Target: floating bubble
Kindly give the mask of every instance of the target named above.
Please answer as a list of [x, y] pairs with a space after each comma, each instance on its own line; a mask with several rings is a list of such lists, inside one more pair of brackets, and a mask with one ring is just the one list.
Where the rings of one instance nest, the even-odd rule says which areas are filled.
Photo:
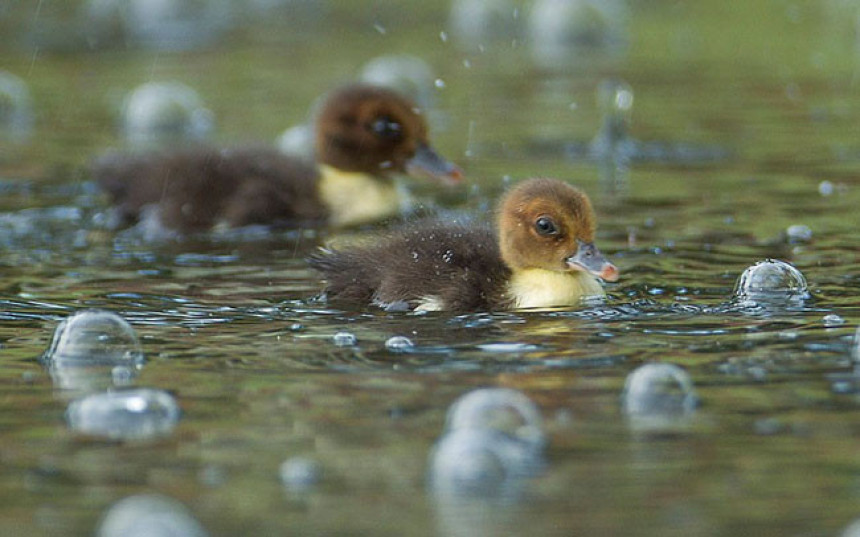
[[360, 77], [363, 81], [371, 84], [390, 88], [411, 99], [421, 108], [427, 109], [432, 106], [434, 98], [433, 86], [436, 78], [431, 67], [420, 57], [404, 54], [380, 56], [369, 61], [362, 69]]
[[490, 430], [505, 434], [535, 448], [542, 448], [545, 443], [542, 418], [538, 408], [527, 396], [516, 390], [505, 388], [485, 388], [472, 391], [456, 400], [448, 410], [446, 422], [446, 431], [450, 433], [459, 430]]
[[206, 138], [212, 131], [214, 122], [212, 113], [204, 107], [202, 99], [192, 88], [177, 82], [152, 82], [141, 85], [130, 93], [125, 99], [122, 115], [122, 127], [125, 136], [130, 143], [144, 145], [200, 140]]
[[185, 50], [208, 45], [216, 41], [234, 22], [234, 12], [231, 3], [226, 0], [127, 0], [123, 7], [122, 13], [125, 32], [131, 42], [143, 47], [162, 50]]
[[142, 366], [144, 359], [137, 336], [133, 328], [120, 316], [112, 312], [101, 310], [84, 310], [73, 315], [62, 321], [55, 330], [51, 344], [42, 357], [56, 383], [62, 388], [81, 389], [103, 389], [118, 380], [120, 385], [128, 384]]
[[428, 483], [436, 496], [471, 496], [494, 497], [515, 495], [523, 485], [523, 479], [537, 474], [543, 466], [542, 452], [516, 438], [492, 429], [458, 429], [445, 434], [437, 443], [430, 456]]
[[840, 326], [845, 324], [846, 320], [842, 317], [838, 315], [834, 314], [828, 314], [823, 317], [822, 321], [825, 326], [829, 328]]
[[485, 50], [484, 43], [503, 42], [518, 38], [520, 33], [517, 22], [515, 3], [511, 0], [456, 0], [452, 2], [449, 20], [449, 25], [458, 42], [471, 47], [478, 47], [481, 51]]
[[354, 346], [357, 344], [357, 337], [353, 334], [349, 332], [339, 332], [333, 335], [333, 340], [334, 344], [339, 347]]
[[800, 271], [788, 263], [777, 260], [768, 259], [759, 262], [745, 270], [739, 278], [735, 286], [734, 293], [735, 298], [743, 302], [763, 303], [767, 304], [803, 301], [809, 297], [806, 279]]
[[314, 128], [308, 124], [301, 124], [286, 129], [277, 139], [275, 144], [279, 151], [289, 156], [310, 162], [314, 160], [315, 151], [314, 146]]
[[33, 110], [30, 95], [26, 83], [20, 78], [8, 72], [0, 70], [0, 140], [22, 142], [29, 138], [32, 132], [33, 122]]
[[685, 419], [693, 413], [698, 405], [698, 399], [689, 375], [682, 369], [674, 364], [660, 363], [650, 363], [639, 367], [629, 374], [626, 380], [622, 396], [623, 409], [635, 428], [647, 430], [660, 430], [683, 424]]
[[386, 341], [385, 344], [386, 349], [393, 352], [403, 352], [408, 351], [414, 348], [414, 343], [408, 338], [404, 336], [393, 336]]
[[72, 402], [68, 407], [66, 416], [69, 426], [74, 430], [81, 433], [118, 440], [140, 440], [153, 438], [170, 434], [179, 420], [180, 410], [174, 398], [165, 391], [143, 388], [94, 394]]
[[537, 0], [532, 7], [529, 22], [529, 34], [534, 59], [540, 64], [546, 67], [561, 67], [570, 65], [574, 51], [596, 51], [619, 50], [626, 40], [627, 9], [622, 0]]
[[303, 457], [292, 457], [283, 462], [280, 466], [279, 473], [282, 484], [290, 490], [300, 491], [310, 488], [319, 482], [322, 473], [320, 465], [315, 461], [311, 459]]
[[805, 225], [797, 224], [788, 227], [785, 232], [787, 238], [789, 242], [809, 242], [812, 238], [813, 234], [812, 229]]
[[208, 533], [182, 504], [168, 497], [152, 494], [130, 496], [113, 504], [101, 519], [96, 533], [96, 537], [207, 537]]

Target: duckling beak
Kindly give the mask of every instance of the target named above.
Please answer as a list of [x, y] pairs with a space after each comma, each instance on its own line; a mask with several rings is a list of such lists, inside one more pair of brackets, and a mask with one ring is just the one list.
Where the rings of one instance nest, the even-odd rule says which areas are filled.
[[409, 175], [416, 176], [425, 176], [432, 179], [436, 179], [451, 185], [461, 182], [463, 176], [463, 172], [456, 165], [445, 159], [438, 154], [430, 147], [424, 143], [420, 143], [417, 148], [414, 155], [406, 164], [406, 170]]
[[572, 270], [581, 270], [592, 274], [606, 281], [611, 282], [617, 281], [619, 277], [619, 270], [611, 263], [605, 257], [593, 243], [587, 243], [577, 240], [578, 248], [576, 253], [566, 258], [564, 263]]

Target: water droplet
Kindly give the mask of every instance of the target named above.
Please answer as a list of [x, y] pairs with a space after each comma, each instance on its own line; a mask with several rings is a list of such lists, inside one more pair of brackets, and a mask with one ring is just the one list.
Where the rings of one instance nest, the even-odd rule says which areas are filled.
[[447, 32], [443, 31], [441, 31], [439, 35], [441, 41], [447, 43], [448, 39], [448, 35]]
[[313, 486], [319, 482], [322, 473], [320, 465], [315, 461], [311, 459], [303, 457], [291, 457], [281, 464], [279, 470], [279, 474], [282, 484], [289, 489], [295, 491], [303, 491]]
[[[81, 389], [103, 389], [119, 378], [124, 385], [128, 383], [127, 375], [133, 376], [143, 364], [144, 359], [138, 339], [132, 327], [120, 316], [112, 312], [100, 310], [86, 310], [77, 313], [62, 321], [55, 330], [51, 344], [42, 357], [57, 384], [62, 388]], [[118, 367], [125, 369], [116, 379], [113, 370]]]
[[180, 410], [174, 398], [165, 391], [143, 388], [95, 394], [74, 401], [69, 405], [66, 416], [70, 427], [80, 433], [120, 440], [142, 440], [170, 434], [179, 420]]
[[408, 351], [414, 348], [414, 343], [408, 338], [404, 336], [393, 336], [386, 341], [385, 344], [386, 349], [393, 352], [403, 352]]
[[744, 271], [739, 278], [735, 286], [734, 297], [740, 301], [775, 305], [781, 303], [802, 301], [809, 297], [806, 280], [800, 271], [786, 262], [768, 259], [757, 263]]
[[835, 189], [833, 184], [830, 180], [825, 180], [818, 184], [818, 191], [821, 196], [829, 196], [833, 194]]
[[96, 532], [96, 537], [207, 537], [207, 532], [183, 505], [168, 497], [151, 494], [127, 497], [113, 504], [103, 517]]
[[434, 84], [436, 88], [440, 89], [444, 89], [446, 86], [446, 82], [442, 79], [440, 78], [435, 80]]
[[384, 35], [387, 33], [386, 28], [381, 24], [377, 22], [373, 26], [376, 31], [381, 34]]
[[355, 335], [349, 332], [337, 332], [333, 337], [333, 341], [336, 346], [342, 347], [353, 346], [357, 345], [357, 339]]
[[674, 364], [662, 363], [650, 363], [639, 367], [629, 374], [626, 380], [622, 396], [622, 407], [635, 429], [648, 431], [664, 429], [683, 424], [686, 417], [693, 413], [698, 404], [698, 399], [689, 375], [682, 369]]
[[516, 390], [505, 388], [485, 388], [472, 391], [462, 396], [452, 404], [447, 413], [446, 430], [450, 432], [464, 429], [477, 430], [493, 430], [510, 436], [537, 448], [544, 445], [543, 421], [537, 406], [524, 394]]

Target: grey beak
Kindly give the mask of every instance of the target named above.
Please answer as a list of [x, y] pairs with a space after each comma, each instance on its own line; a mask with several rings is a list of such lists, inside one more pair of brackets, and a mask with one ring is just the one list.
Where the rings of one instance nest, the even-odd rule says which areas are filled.
[[577, 241], [578, 247], [577, 252], [573, 255], [565, 259], [567, 266], [574, 270], [583, 270], [609, 282], [617, 281], [619, 276], [619, 270], [610, 262], [605, 257], [593, 243], [586, 243], [582, 241]]

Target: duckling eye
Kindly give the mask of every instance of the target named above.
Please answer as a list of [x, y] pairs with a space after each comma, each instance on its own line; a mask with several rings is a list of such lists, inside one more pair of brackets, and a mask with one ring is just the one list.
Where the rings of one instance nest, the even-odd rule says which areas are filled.
[[535, 223], [535, 228], [538, 233], [543, 236], [549, 236], [558, 234], [558, 230], [554, 222], [551, 218], [543, 216], [537, 219]]
[[400, 123], [388, 117], [380, 117], [373, 121], [370, 126], [370, 129], [378, 136], [385, 139], [395, 140], [400, 138], [402, 134], [402, 127]]

